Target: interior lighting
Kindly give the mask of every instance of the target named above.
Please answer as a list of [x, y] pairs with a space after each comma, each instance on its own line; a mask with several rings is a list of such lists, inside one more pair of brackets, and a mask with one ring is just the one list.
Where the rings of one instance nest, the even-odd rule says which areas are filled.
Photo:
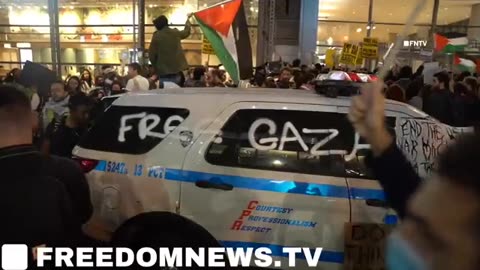
[[356, 32], [358, 33], [362, 32], [362, 29], [361, 28], [357, 28]]

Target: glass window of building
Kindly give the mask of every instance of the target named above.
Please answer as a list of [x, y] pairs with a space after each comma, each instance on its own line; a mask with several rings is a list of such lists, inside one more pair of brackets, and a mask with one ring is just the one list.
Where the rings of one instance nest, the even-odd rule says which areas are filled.
[[[139, 41], [139, 13], [138, 1], [124, 0], [106, 0], [102, 1], [92, 0], [58, 0], [60, 55], [62, 76], [79, 75], [86, 69], [95, 74], [100, 73], [102, 66], [113, 66], [121, 75], [126, 72], [125, 65], [133, 61], [138, 61], [138, 55], [135, 50], [142, 42], [148, 48], [154, 29], [152, 22], [155, 17], [166, 15], [173, 27], [182, 29], [188, 14], [221, 2], [223, 0], [145, 0], [144, 20], [145, 28], [145, 40]], [[29, 60], [51, 66], [52, 62], [50, 34], [51, 30], [48, 0], [0, 0], [1, 53], [0, 75], [15, 67], [20, 67], [20, 63]], [[202, 55], [202, 32], [194, 23], [191, 35], [183, 43], [188, 63], [193, 66], [205, 64], [207, 56]], [[251, 35], [252, 49], [255, 55], [256, 46], [258, 18], [258, 0], [245, 0], [244, 5]], [[218, 60], [211, 56], [211, 64], [218, 64]]]

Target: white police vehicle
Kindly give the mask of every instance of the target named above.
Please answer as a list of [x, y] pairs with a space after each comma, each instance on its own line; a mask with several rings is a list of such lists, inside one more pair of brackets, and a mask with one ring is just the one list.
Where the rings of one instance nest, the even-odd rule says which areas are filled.
[[[363, 162], [368, 148], [355, 132], [347, 118], [350, 102], [350, 97], [329, 98], [305, 91], [277, 89], [166, 89], [141, 93], [130, 93], [116, 99], [74, 151], [88, 173], [94, 209], [93, 223], [107, 232], [113, 232], [123, 221], [140, 213], [152, 211], [167, 211], [187, 217], [201, 225], [227, 247], [270, 247], [275, 255], [280, 256], [280, 248], [284, 246], [324, 247], [320, 260], [320, 269], [341, 269], [344, 258], [344, 224], [348, 222], [381, 224], [395, 222], [395, 216], [384, 204], [385, 196], [378, 182], [374, 180]], [[388, 125], [396, 132], [398, 142], [421, 173], [431, 171], [432, 160], [442, 145], [456, 134], [457, 130], [438, 123], [423, 113], [405, 104], [387, 101], [386, 112]], [[306, 265], [300, 257], [297, 265]]]

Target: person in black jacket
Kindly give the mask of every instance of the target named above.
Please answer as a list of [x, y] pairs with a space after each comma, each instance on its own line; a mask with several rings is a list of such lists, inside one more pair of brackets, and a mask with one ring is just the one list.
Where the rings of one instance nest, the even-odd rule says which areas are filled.
[[46, 139], [43, 146], [48, 149], [48, 153], [62, 157], [71, 158], [73, 149], [78, 143], [81, 137], [88, 129], [90, 117], [90, 112], [93, 106], [93, 102], [89, 97], [82, 95], [78, 95], [70, 98], [68, 105], [69, 109], [69, 114], [58, 121], [51, 122], [47, 128]]
[[468, 135], [460, 138], [440, 155], [437, 165], [437, 172], [427, 180], [422, 181], [397, 146], [386, 127], [384, 112], [385, 102], [381, 92], [383, 85], [379, 83], [372, 88], [362, 92], [362, 96], [353, 97], [349, 118], [357, 131], [371, 146], [373, 156], [368, 163], [385, 191], [387, 200], [392, 208], [396, 210], [402, 219], [402, 223], [390, 237], [387, 246], [386, 262], [388, 270], [401, 270], [432, 269], [439, 270], [456, 269], [469, 270], [480, 269], [480, 253], [477, 248], [477, 244], [480, 239], [480, 186], [478, 164], [480, 157], [480, 135]]
[[0, 170], [2, 174], [0, 181], [0, 208], [2, 213], [0, 231], [0, 244], [25, 244], [32, 248], [39, 245], [56, 246], [63, 246], [73, 244], [78, 234], [78, 226], [73, 215], [71, 202], [63, 184], [47, 174], [44, 157], [32, 146], [32, 127], [33, 119], [31, 111], [30, 102], [26, 96], [13, 87], [7, 86], [0, 86]]
[[452, 104], [453, 100], [453, 94], [450, 90], [450, 77], [448, 73], [444, 72], [439, 72], [434, 75], [434, 82], [431, 93], [428, 97], [424, 102], [424, 111], [428, 114], [442, 122], [451, 125], [453, 124], [453, 108]]

